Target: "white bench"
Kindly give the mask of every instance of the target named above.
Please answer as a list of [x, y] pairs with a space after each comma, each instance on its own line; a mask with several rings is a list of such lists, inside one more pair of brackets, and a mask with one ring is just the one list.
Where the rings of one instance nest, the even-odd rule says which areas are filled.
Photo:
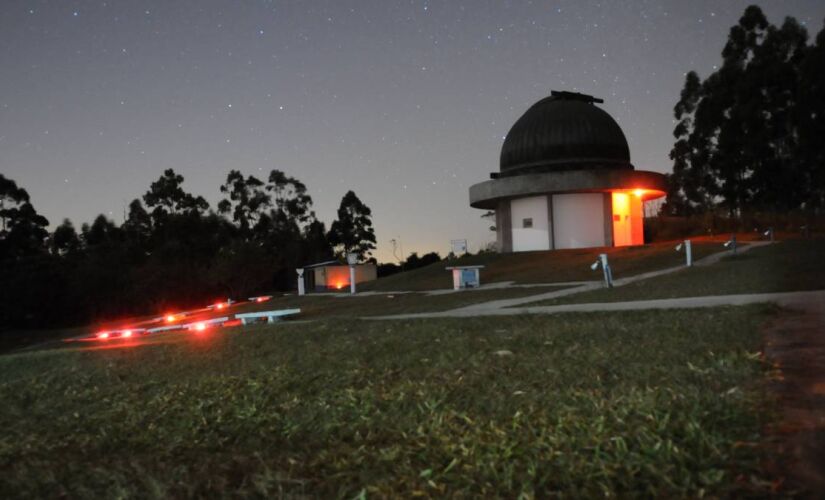
[[184, 328], [184, 324], [178, 324], [174, 325], [171, 325], [147, 329], [147, 333], [157, 333], [176, 330]]
[[182, 326], [188, 330], [197, 330], [199, 324], [207, 326], [217, 324], [221, 324], [230, 320], [228, 316], [221, 317], [201, 320], [202, 321], [195, 321]]
[[273, 323], [280, 320], [284, 316], [292, 315], [300, 313], [302, 309], [284, 309], [282, 310], [275, 310], [254, 312], [238, 314], [234, 315], [236, 319], [240, 319], [243, 325], [246, 325], [250, 322], [260, 318], [266, 318], [267, 323]]

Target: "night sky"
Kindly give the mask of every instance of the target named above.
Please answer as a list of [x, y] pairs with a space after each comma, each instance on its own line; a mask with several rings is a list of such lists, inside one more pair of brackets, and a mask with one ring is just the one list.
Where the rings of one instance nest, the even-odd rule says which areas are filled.
[[[585, 92], [604, 99], [603, 108], [617, 120], [629, 140], [632, 162], [640, 169], [669, 172], [673, 108], [687, 71], [694, 69], [704, 78], [716, 68], [728, 31], [750, 2], [730, 1], [538, 2], [428, 1], [220, 1], [216, 0], [30, 1], [1, 0], [0, 11], [0, 171], [30, 191], [35, 208], [57, 226], [66, 216], [78, 227], [103, 212], [120, 224], [127, 202], [142, 195], [167, 167], [185, 176], [184, 189], [203, 196], [214, 206], [221, 197], [218, 189], [231, 168], [263, 178], [275, 167], [303, 181], [311, 192], [319, 218], [329, 226], [342, 196], [350, 188], [373, 210], [380, 261], [392, 260], [391, 238], [400, 240], [404, 252], [448, 251], [450, 238], [468, 238], [472, 251], [494, 239], [479, 211], [468, 206], [468, 187], [497, 171], [501, 143], [510, 126], [530, 105], [554, 89]], [[825, 1], [765, 1], [761, 7], [774, 25], [788, 15], [796, 17], [814, 35], [823, 27]]]

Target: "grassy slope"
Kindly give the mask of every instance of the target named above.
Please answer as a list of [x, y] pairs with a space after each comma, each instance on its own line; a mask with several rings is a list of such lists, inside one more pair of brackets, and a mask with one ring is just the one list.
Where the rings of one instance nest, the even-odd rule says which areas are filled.
[[[452, 286], [452, 277], [445, 267], [459, 264], [487, 266], [481, 271], [481, 284], [504, 281], [514, 281], [518, 283], [545, 283], [601, 279], [600, 275], [590, 270], [589, 266], [594, 262], [599, 253], [608, 253], [614, 273], [627, 275], [676, 266], [684, 261], [684, 255], [674, 251], [675, 242], [665, 242], [636, 247], [606, 248], [526, 252], [469, 256], [450, 262], [444, 261], [422, 268], [390, 276], [361, 286], [365, 290], [428, 290], [448, 288]], [[694, 258], [698, 259], [722, 250], [721, 239], [698, 238], [693, 245]]]
[[765, 247], [757, 248], [740, 255], [732, 255], [709, 267], [688, 268], [673, 274], [632, 283], [618, 288], [592, 291], [530, 304], [528, 305], [551, 305], [567, 303], [611, 302], [729, 294], [814, 290], [825, 289], [825, 239], [806, 240], [798, 239], [784, 241]]
[[[461, 291], [442, 295], [430, 296], [421, 293], [399, 294], [385, 294], [369, 296], [337, 297], [330, 295], [311, 295], [300, 297], [293, 295], [275, 297], [269, 301], [261, 303], [243, 303], [220, 312], [214, 311], [192, 315], [181, 321], [185, 323], [221, 316], [230, 316], [237, 313], [278, 309], [301, 308], [300, 319], [338, 318], [344, 317], [349, 318], [418, 312], [437, 312], [493, 300], [522, 297], [565, 288], [556, 286], [542, 286], [540, 287]], [[0, 353], [50, 342], [55, 345], [59, 345], [62, 339], [93, 334], [98, 331], [128, 328], [136, 325], [145, 327], [158, 326], [154, 323], [150, 325], [140, 324], [140, 320], [147, 320], [157, 316], [148, 316], [140, 318], [132, 318], [107, 324], [93, 325], [62, 330], [5, 332], [0, 333]]]
[[[0, 357], [0, 497], [71, 497], [281, 495], [353, 496], [362, 491], [390, 496], [516, 496], [522, 492], [546, 497], [562, 490], [572, 496], [635, 495], [660, 497], [739, 494], [760, 486], [756, 442], [766, 417], [754, 382], [766, 373], [754, 353], [761, 347], [757, 327], [768, 312], [762, 307], [707, 310], [498, 318], [493, 326], [487, 319], [386, 322], [333, 320], [301, 325], [258, 326], [172, 344], [94, 351], [46, 351]], [[495, 355], [506, 348], [513, 356]]]
[[244, 305], [229, 311], [231, 313], [291, 308], [301, 308], [300, 319], [313, 319], [337, 317], [353, 318], [357, 317], [420, 312], [434, 312], [447, 310], [493, 300], [523, 297], [561, 289], [565, 287], [543, 286], [539, 287], [462, 291], [441, 295], [430, 296], [420, 293], [388, 294], [351, 297], [347, 296], [337, 297], [329, 295], [312, 295], [300, 297], [295, 295], [277, 297], [264, 303]]

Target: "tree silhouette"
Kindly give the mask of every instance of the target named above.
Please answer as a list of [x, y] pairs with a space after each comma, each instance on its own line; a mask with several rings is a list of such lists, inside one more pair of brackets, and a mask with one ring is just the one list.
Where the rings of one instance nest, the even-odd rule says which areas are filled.
[[15, 182], [0, 174], [0, 260], [24, 257], [40, 254], [46, 251], [45, 243], [49, 232], [45, 229], [49, 223], [46, 218], [38, 214], [30, 202], [29, 196], [25, 189], [18, 187]]
[[812, 192], [809, 198], [811, 208], [825, 209], [825, 146], [823, 139], [825, 135], [825, 110], [822, 105], [825, 101], [825, 27], [818, 34], [813, 45], [809, 48], [806, 56], [800, 63], [799, 92], [799, 104], [796, 115], [799, 125], [799, 157], [804, 164], [809, 166], [804, 175], [804, 185]]
[[270, 205], [271, 197], [263, 190], [264, 183], [250, 174], [246, 179], [238, 170], [231, 170], [224, 185], [219, 188], [222, 193], [228, 194], [228, 198], [223, 199], [218, 205], [218, 211], [223, 214], [232, 213], [232, 219], [237, 223], [242, 237], [249, 238], [251, 234], [251, 228], [259, 221], [264, 209]]
[[339, 247], [339, 254], [356, 253], [360, 261], [370, 255], [371, 251], [375, 249], [376, 239], [372, 225], [370, 208], [363, 204], [354, 192], [350, 190], [343, 197], [337, 212], [338, 219], [332, 223], [328, 237], [330, 243], [335, 247]]
[[152, 208], [152, 217], [155, 223], [162, 223], [169, 214], [195, 213], [202, 214], [210, 208], [204, 197], [194, 196], [184, 191], [181, 186], [184, 180], [183, 176], [175, 173], [171, 168], [164, 171], [163, 175], [156, 181], [151, 184], [148, 192], [142, 197], [148, 207]]
[[57, 227], [53, 233], [51, 241], [52, 245], [52, 250], [55, 255], [63, 255], [78, 252], [81, 248], [81, 242], [72, 222], [68, 219], [64, 219], [60, 226]]
[[675, 143], [670, 157], [674, 161], [667, 201], [662, 208], [666, 214], [688, 214], [711, 210], [718, 206], [734, 217], [746, 209], [780, 212], [820, 207], [825, 203], [825, 177], [822, 173], [825, 147], [822, 103], [825, 98], [825, 74], [822, 45], [825, 37], [821, 31], [814, 46], [807, 46], [807, 32], [794, 18], [788, 18], [778, 27], [770, 24], [757, 6], [750, 6], [730, 32], [722, 53], [722, 66], [702, 82], [694, 72], [687, 73], [681, 97], [674, 110], [677, 125], [674, 130]]

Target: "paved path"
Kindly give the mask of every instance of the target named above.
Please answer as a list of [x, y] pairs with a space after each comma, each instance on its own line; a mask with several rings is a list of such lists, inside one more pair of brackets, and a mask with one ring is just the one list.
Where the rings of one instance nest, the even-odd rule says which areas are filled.
[[[818, 304], [825, 304], [825, 290], [818, 291], [708, 296], [622, 302], [569, 304], [546, 306], [508, 307], [468, 307], [441, 312], [394, 315], [390, 316], [369, 317], [364, 319], [401, 319], [491, 316], [535, 314], [549, 314], [571, 312], [617, 311], [657, 309], [692, 308], [700, 308], [761, 303], [774, 303], [793, 308], [814, 306]], [[549, 293], [531, 297], [531, 301], [542, 300], [540, 297], [552, 298]], [[495, 301], [501, 303], [507, 301]]]
[[[558, 283], [554, 285], [567, 285], [572, 287], [523, 297], [490, 301], [442, 312], [422, 313], [371, 317], [367, 319], [401, 319], [424, 318], [488, 316], [522, 314], [549, 314], [562, 312], [610, 310], [625, 310], [653, 308], [710, 307], [721, 305], [731, 305], [738, 301], [751, 301], [746, 303], [775, 301], [761, 294], [757, 299], [754, 295], [735, 295], [712, 297], [705, 297], [591, 304], [571, 304], [548, 306], [516, 307], [520, 305], [539, 302], [602, 288], [604, 283], [598, 281], [588, 282]], [[638, 281], [657, 277], [685, 269], [685, 265], [668, 268], [644, 273], [614, 280], [614, 287], [620, 287]], [[694, 262], [694, 266], [700, 267], [717, 263], [723, 258], [732, 254], [731, 251], [716, 253]], [[740, 254], [757, 247], [771, 243], [769, 242], [753, 242], [737, 249]]]

